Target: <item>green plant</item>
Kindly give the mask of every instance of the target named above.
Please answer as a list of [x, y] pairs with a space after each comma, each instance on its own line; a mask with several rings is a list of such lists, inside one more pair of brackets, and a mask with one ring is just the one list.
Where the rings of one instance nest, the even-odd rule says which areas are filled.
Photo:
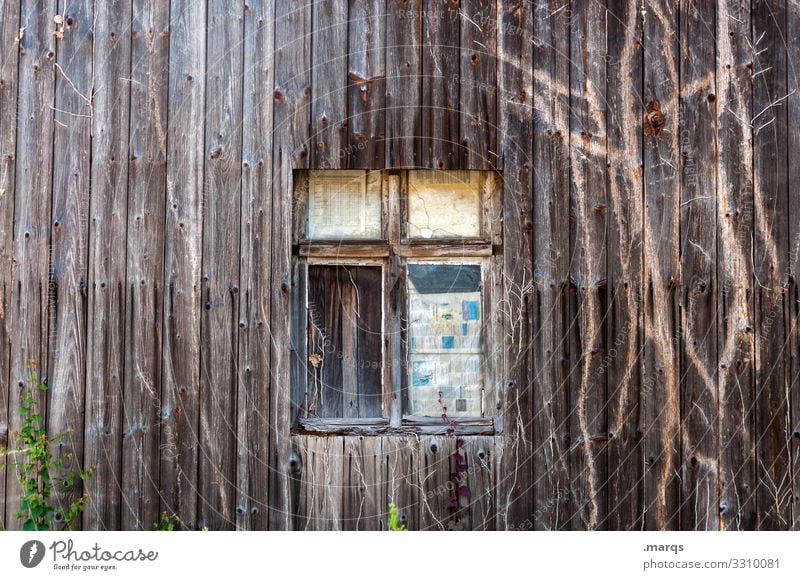
[[182, 523], [178, 515], [174, 514], [169, 514], [166, 512], [162, 512], [158, 521], [154, 522], [153, 529], [157, 531], [174, 531], [180, 528]]
[[408, 531], [405, 525], [399, 523], [399, 514], [397, 506], [392, 501], [389, 505], [389, 518], [388, 527], [389, 531]]
[[73, 530], [73, 524], [84, 510], [89, 499], [89, 495], [83, 495], [65, 506], [55, 505], [53, 496], [56, 492], [64, 494], [71, 492], [78, 481], [84, 481], [93, 475], [94, 469], [65, 471], [64, 461], [72, 461], [72, 454], [67, 454], [54, 458], [50, 447], [61, 444], [68, 439], [68, 434], [48, 435], [43, 417], [40, 410], [40, 393], [48, 390], [47, 385], [39, 381], [35, 360], [30, 360], [27, 365], [28, 374], [26, 382], [22, 385], [20, 395], [20, 431], [13, 433], [13, 447], [2, 450], [3, 455], [14, 460], [7, 463], [14, 466], [17, 478], [22, 488], [20, 510], [13, 515], [23, 521], [23, 531], [51, 530], [54, 522], [62, 522], [65, 530]]

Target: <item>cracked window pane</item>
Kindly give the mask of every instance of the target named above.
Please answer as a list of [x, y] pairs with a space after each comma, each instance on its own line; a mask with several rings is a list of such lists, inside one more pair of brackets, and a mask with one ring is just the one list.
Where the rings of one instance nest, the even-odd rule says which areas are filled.
[[308, 216], [308, 240], [381, 239], [381, 196], [380, 187], [368, 187], [367, 173], [363, 171], [313, 171], [309, 177]]
[[[483, 314], [481, 290], [481, 265], [427, 264], [408, 264], [408, 297], [409, 309], [408, 356], [409, 414], [439, 417], [442, 413], [442, 405], [447, 408], [447, 414], [452, 417], [464, 416], [477, 417], [481, 415], [481, 398], [484, 379], [483, 372], [484, 356], [482, 334]], [[442, 404], [438, 403], [441, 392]]]
[[408, 209], [408, 224], [407, 231], [409, 238], [472, 238], [481, 236], [481, 202], [480, 179], [481, 171], [448, 171], [420, 170], [409, 172]]

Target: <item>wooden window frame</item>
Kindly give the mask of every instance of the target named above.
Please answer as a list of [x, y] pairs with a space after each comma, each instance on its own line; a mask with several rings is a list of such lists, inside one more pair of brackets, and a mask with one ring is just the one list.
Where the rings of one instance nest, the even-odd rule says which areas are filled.
[[[502, 236], [503, 188], [501, 175], [494, 171], [480, 171], [481, 207], [481, 234], [474, 238], [408, 238], [406, 230], [410, 170], [386, 170], [364, 171], [369, 187], [378, 188], [381, 196], [381, 214], [383, 239], [357, 240], [310, 240], [306, 238], [308, 211], [309, 180], [316, 170], [294, 170], [292, 252], [292, 370], [291, 375], [292, 433], [310, 435], [367, 435], [446, 434], [449, 427], [441, 417], [406, 415], [408, 386], [408, 353], [404, 344], [408, 330], [405, 323], [408, 306], [406, 271], [409, 263], [476, 264], [481, 265], [481, 299], [484, 319], [490, 322], [482, 326], [484, 378], [481, 417], [455, 417], [457, 435], [494, 435], [499, 431], [495, 423], [501, 390], [502, 334], [499, 303], [502, 296]], [[307, 293], [308, 267], [314, 265], [361, 266], [379, 266], [382, 270], [382, 416], [371, 418], [328, 418], [307, 416]], [[343, 170], [336, 173], [357, 175], [355, 170]]]

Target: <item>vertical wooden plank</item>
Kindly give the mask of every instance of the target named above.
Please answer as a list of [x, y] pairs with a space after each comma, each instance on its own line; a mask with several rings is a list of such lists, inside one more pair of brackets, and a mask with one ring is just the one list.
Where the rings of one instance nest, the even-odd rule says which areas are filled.
[[642, 389], [644, 445], [644, 525], [646, 529], [670, 530], [679, 528], [680, 395], [679, 388], [680, 365], [678, 343], [679, 262], [680, 186], [678, 139], [679, 134], [678, 85], [679, 52], [678, 5], [675, 0], [655, 0], [647, 4], [643, 22], [644, 72], [644, 172], [645, 194], [644, 255], [644, 340], [645, 366]]
[[125, 366], [121, 493], [123, 498], [121, 528], [149, 530], [160, 514], [159, 489], [161, 388], [164, 260], [164, 232], [166, 193], [169, 21], [169, 5], [155, 0], [134, 0], [131, 24], [130, 136], [129, 140], [127, 241]]
[[[792, 187], [800, 182], [800, 161], [795, 155], [788, 154], [788, 181], [790, 185], [789, 206], [789, 230], [790, 234], [789, 259], [789, 269], [790, 357], [791, 363], [788, 380], [791, 404], [792, 450], [793, 503], [792, 510], [793, 521], [792, 530], [800, 530], [800, 229], [794, 224], [800, 224], [800, 202], [796, 195], [792, 195]], [[787, 42], [787, 89], [791, 94], [787, 101], [788, 152], [800, 151], [800, 94], [797, 90], [800, 85], [800, 0], [787, 0], [786, 32]]]
[[382, 494], [383, 502], [378, 506], [381, 514], [382, 529], [387, 529], [389, 503], [393, 503], [397, 506], [400, 522], [412, 531], [420, 529], [420, 497], [421, 489], [418, 485], [418, 472], [420, 468], [419, 448], [415, 437], [396, 437], [382, 437], [382, 450], [384, 477], [384, 488]]
[[[52, 322], [48, 368], [49, 383], [47, 428], [49, 433], [69, 433], [68, 439], [53, 449], [55, 457], [63, 459], [66, 471], [83, 467], [84, 415], [87, 325], [87, 249], [89, 230], [96, 231], [96, 225], [89, 222], [91, 141], [94, 85], [92, 56], [93, 48], [93, 1], [66, 2], [61, 0], [58, 10], [63, 19], [63, 37], [57, 37], [54, 130], [51, 256], [51, 281], [53, 294], [49, 312]], [[73, 489], [70, 493], [60, 494], [55, 501], [64, 507], [79, 497], [81, 489]]]
[[[293, 42], [301, 46], [294, 49], [304, 48], [310, 44], [312, 50], [311, 63], [311, 84], [313, 88], [311, 133], [310, 138], [313, 144], [311, 166], [317, 169], [337, 169], [346, 167], [348, 150], [347, 81], [348, 56], [346, 52], [348, 28], [348, 3], [340, 0], [321, 0], [313, 3], [313, 32], [310, 39], [305, 37], [293, 38]], [[305, 71], [299, 70], [292, 73], [302, 75]]]
[[497, 33], [497, 0], [473, 0], [461, 4], [460, 15], [460, 77], [459, 114], [461, 142], [461, 155], [460, 168], [477, 169], [488, 169], [499, 165], [497, 146]]
[[272, 251], [270, 293], [270, 363], [271, 367], [270, 398], [269, 529], [287, 529], [291, 526], [289, 466], [290, 450], [290, 354], [286, 346], [290, 341], [290, 288], [293, 168], [307, 167], [310, 109], [310, 55], [306, 41], [311, 32], [311, 5], [293, 6], [289, 3], [278, 3], [276, 7], [274, 43], [275, 89], [273, 93], [273, 115], [274, 121], [273, 144], [272, 215], [271, 227]]
[[417, 166], [420, 161], [421, 112], [420, 107], [421, 73], [420, 40], [422, 0], [386, 0], [386, 127], [385, 131], [386, 151], [386, 166], [396, 168]]
[[460, 21], [459, 10], [460, 0], [436, 0], [425, 3], [422, 13], [422, 144], [420, 165], [427, 168], [444, 169], [458, 169], [459, 160], [460, 132], [458, 111], [460, 86], [459, 58], [460, 52]]
[[607, 71], [608, 243], [608, 314], [607, 351], [597, 372], [608, 375], [608, 530], [640, 529], [642, 515], [642, 482], [640, 394], [643, 362], [641, 341], [642, 231], [643, 213], [641, 89], [643, 80], [641, 40], [642, 24], [639, 4], [634, 0], [609, 0], [608, 5], [607, 34], [608, 40]]
[[86, 482], [85, 487], [92, 500], [84, 514], [84, 528], [89, 529], [120, 529], [121, 499], [120, 495], [125, 342], [126, 270], [126, 246], [130, 88], [131, 40], [131, 0], [118, 1], [98, 4], [94, 32], [94, 96], [92, 111], [92, 180], [93, 190], [90, 209], [92, 233], [89, 250], [89, 290], [85, 420], [85, 463], [96, 467], [95, 475]]
[[754, 210], [752, 192], [752, 100], [750, 60], [751, 54], [750, 3], [746, 0], [720, 0], [717, 5], [716, 18], [717, 59], [716, 72], [717, 156], [718, 300], [718, 376], [720, 408], [720, 449], [719, 504], [721, 529], [748, 530], [755, 527], [755, 517], [754, 396], [754, 348], [752, 234]]
[[[568, 367], [569, 363], [568, 318], [569, 297], [567, 293], [570, 255], [569, 222], [569, 73], [569, 19], [552, 0], [538, 0], [535, 6], [533, 35], [534, 41], [534, 76], [533, 95], [526, 95], [527, 99], [533, 99], [533, 279], [536, 288], [533, 334], [533, 381], [534, 385], [533, 420], [533, 461], [534, 501], [526, 520], [516, 525], [522, 529], [555, 530], [563, 527], [570, 519], [568, 441], [569, 417], [569, 396]], [[507, 93], [501, 92], [501, 103], [507, 98]]]
[[238, 346], [239, 278], [242, 142], [242, 98], [244, 5], [236, 2], [212, 3], [208, 9], [205, 115], [205, 171], [203, 195], [202, 308], [201, 312], [200, 429], [198, 526], [217, 530], [232, 529], [235, 523], [236, 479], [236, 391]]
[[342, 460], [343, 474], [342, 515], [342, 530], [362, 530], [375, 531], [381, 529], [382, 514], [387, 510], [387, 506], [382, 506], [381, 487], [383, 483], [380, 470], [382, 465], [381, 437], [344, 437], [344, 455]]
[[349, 131], [348, 142], [348, 166], [352, 168], [379, 169], [384, 168], [385, 150], [384, 135], [386, 128], [386, 33], [386, 0], [350, 0], [347, 32], [348, 44], [347, 126]]
[[295, 440], [302, 457], [303, 467], [301, 481], [302, 494], [300, 498], [298, 528], [307, 531], [337, 531], [342, 529], [342, 507], [344, 472], [343, 463], [345, 458], [343, 437], [298, 437]]
[[602, 529], [607, 527], [607, 458], [606, 375], [599, 371], [605, 352], [605, 331], [603, 324], [606, 308], [607, 273], [606, 254], [606, 122], [606, 8], [604, 2], [573, 2], [571, 9], [570, 145], [571, 245], [570, 277], [574, 286], [570, 306], [572, 329], [570, 341], [570, 402], [572, 409], [570, 417], [570, 475], [576, 512], [567, 526], [573, 529]]
[[464, 453], [466, 457], [467, 465], [466, 477], [470, 495], [468, 499], [469, 509], [469, 530], [490, 531], [495, 529], [496, 523], [495, 507], [496, 503], [495, 492], [496, 488], [495, 481], [494, 437], [471, 437], [465, 438]]
[[713, 69], [715, 61], [714, 8], [710, 3], [691, 1], [681, 5], [681, 38], [680, 61], [681, 97], [679, 145], [682, 163], [681, 174], [681, 333], [681, 374], [680, 379], [682, 427], [681, 492], [681, 530], [717, 530], [719, 523], [719, 512], [717, 483], [718, 465], [718, 414], [716, 327], [716, 187], [715, 172], [708, 170], [715, 165], [716, 101]]
[[413, 473], [418, 476], [416, 483], [419, 487], [419, 531], [437, 531], [454, 529], [454, 521], [446, 504], [450, 495], [448, 485], [450, 481], [450, 461], [456, 446], [455, 437], [441, 436], [421, 436], [418, 441], [419, 449], [419, 465]]
[[[10, 372], [12, 329], [13, 286], [15, 277], [14, 256], [15, 159], [16, 155], [18, 87], [18, 67], [20, 47], [20, 2], [16, 0], [0, 0], [0, 97], [0, 378], [5, 384], [0, 387], [0, 448], [5, 449], [9, 442], [9, 411], [13, 411], [8, 405], [12, 387]], [[5, 456], [0, 456], [0, 528], [3, 524], [6, 500]]]
[[206, 12], [204, 4], [185, 0], [173, 0], [171, 4], [167, 146], [167, 197], [165, 229], [162, 384], [162, 417], [160, 491], [163, 510], [176, 513], [187, 528], [194, 529], [197, 523], [197, 486], [200, 368], [201, 261], [203, 232], [201, 198], [203, 193], [205, 67], [206, 63]]
[[785, 102], [787, 95], [786, 4], [784, 0], [755, 0], [752, 4], [753, 61], [753, 174], [755, 216], [753, 257], [755, 282], [756, 418], [757, 482], [756, 486], [757, 528], [766, 530], [785, 529], [790, 525], [792, 500], [791, 459], [791, 423], [787, 376], [787, 340], [786, 323], [788, 316], [787, 292], [788, 276], [787, 250], [789, 243], [787, 153], [787, 108]]
[[[11, 317], [16, 331], [12, 337], [8, 407], [9, 411], [8, 432], [12, 433], [19, 429], [20, 388], [27, 376], [26, 366], [29, 359], [36, 359], [40, 374], [47, 380], [49, 319], [47, 313], [52, 291], [48, 283], [50, 253], [49, 249], [51, 209], [53, 138], [53, 115], [49, 112], [54, 99], [54, 80], [55, 36], [51, 33], [57, 3], [27, 0], [20, 3], [19, 27], [27, 29], [19, 42], [18, 115], [16, 157], [16, 190], [26, 194], [15, 196], [14, 219], [14, 260], [17, 265]], [[10, 468], [2, 475], [6, 479], [5, 529], [19, 529], [21, 522], [12, 516], [20, 507], [20, 489], [14, 470]], [[40, 403], [44, 409], [44, 395]]]
[[[237, 529], [265, 530], [268, 526], [268, 491], [269, 431], [265, 427], [269, 420], [270, 341], [268, 332], [270, 315], [269, 269], [272, 241], [270, 228], [271, 216], [271, 196], [272, 148], [265, 136], [272, 132], [272, 95], [267, 91], [244, 90], [242, 118], [242, 165], [240, 287], [238, 344], [239, 350], [238, 387], [237, 518]], [[245, 10], [244, 63], [244, 87], [273, 87], [274, 69], [271, 62], [274, 45], [274, 3], [268, 0], [248, 2], [249, 10]]]
[[504, 184], [503, 209], [503, 294], [499, 300], [505, 340], [499, 351], [503, 358], [500, 405], [498, 409], [504, 449], [498, 451], [497, 530], [503, 530], [515, 527], [530, 516], [529, 511], [533, 501], [533, 398], [530, 369], [531, 365], [532, 271], [532, 177], [531, 164], [533, 141], [530, 102], [534, 93], [532, 69], [533, 50], [530, 42], [533, 26], [534, 11], [528, 3], [515, 0], [502, 0], [498, 7], [498, 94], [502, 95], [500, 101], [498, 137], [501, 141]]

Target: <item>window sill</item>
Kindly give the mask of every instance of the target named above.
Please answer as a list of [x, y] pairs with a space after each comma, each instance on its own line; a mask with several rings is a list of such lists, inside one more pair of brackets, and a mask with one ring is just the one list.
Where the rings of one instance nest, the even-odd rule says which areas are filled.
[[[388, 419], [382, 418], [322, 418], [312, 417], [299, 419], [297, 428], [292, 432], [295, 435], [340, 436], [418, 435], [447, 435], [449, 426], [436, 417], [404, 416], [401, 425], [391, 425]], [[454, 420], [458, 423], [455, 429], [455, 436], [488, 436], [495, 435], [495, 428], [493, 418], [464, 418]]]

